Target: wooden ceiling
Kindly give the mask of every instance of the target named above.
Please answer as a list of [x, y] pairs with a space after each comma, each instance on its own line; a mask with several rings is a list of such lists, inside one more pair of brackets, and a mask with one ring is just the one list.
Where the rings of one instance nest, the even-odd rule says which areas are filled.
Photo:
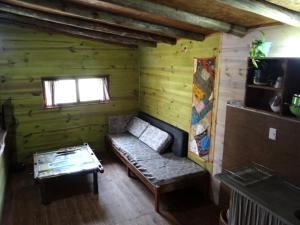
[[300, 17], [297, 11], [300, 7], [298, 1], [266, 0], [187, 0], [91, 0], [0, 0], [0, 22], [5, 23], [17, 24], [45, 30], [52, 32], [57, 32], [107, 42], [120, 44], [133, 47], [142, 46], [155, 47], [157, 42], [162, 42], [170, 44], [175, 44], [178, 38], [184, 38], [201, 41], [204, 40], [205, 36], [214, 32], [225, 32], [240, 36], [244, 36], [249, 28], [271, 25], [281, 22], [300, 27]]
[[221, 20], [234, 24], [240, 25], [249, 28], [267, 25], [271, 25], [277, 22], [277, 21], [249, 12], [237, 9], [227, 5], [222, 4], [222, 3], [215, 0], [153, 0], [153, 2], [162, 3], [176, 8], [180, 5], [180, 9], [196, 14], [216, 19]]
[[294, 11], [300, 12], [300, 1], [298, 0], [266, 0], [269, 2], [277, 5], [280, 6], [287, 8]]

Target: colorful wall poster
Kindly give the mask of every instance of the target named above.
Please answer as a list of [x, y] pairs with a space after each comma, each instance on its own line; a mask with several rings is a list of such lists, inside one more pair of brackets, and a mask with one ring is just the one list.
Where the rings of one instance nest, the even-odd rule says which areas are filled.
[[190, 133], [189, 140], [189, 151], [195, 154], [205, 161], [209, 160], [211, 136], [212, 114], [214, 95], [215, 68], [215, 58], [194, 58], [194, 71], [193, 75], [192, 96], [192, 113]]

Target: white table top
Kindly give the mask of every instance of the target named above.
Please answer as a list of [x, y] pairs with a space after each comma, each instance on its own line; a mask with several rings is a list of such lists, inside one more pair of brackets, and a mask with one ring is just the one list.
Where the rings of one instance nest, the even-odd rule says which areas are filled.
[[83, 145], [70, 147], [60, 149], [56, 151], [47, 152], [43, 153], [38, 153], [34, 154], [34, 179], [44, 179], [80, 172], [94, 170], [98, 170], [101, 172], [103, 169], [101, 164], [87, 143]]

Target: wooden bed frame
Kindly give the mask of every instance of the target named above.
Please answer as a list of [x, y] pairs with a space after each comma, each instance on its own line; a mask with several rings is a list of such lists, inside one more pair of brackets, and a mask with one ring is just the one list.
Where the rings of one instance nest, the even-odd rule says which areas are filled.
[[182, 180], [172, 182], [172, 183], [160, 185], [156, 185], [152, 183], [125, 157], [115, 148], [108, 137], [105, 138], [106, 145], [108, 150], [110, 150], [124, 163], [127, 168], [128, 176], [131, 177], [131, 172], [146, 185], [154, 195], [155, 201], [155, 212], [159, 212], [160, 193], [164, 193], [169, 192], [187, 187], [193, 186], [201, 190], [205, 198], [208, 196], [208, 190], [209, 178], [208, 173], [205, 172], [195, 176], [181, 179]]

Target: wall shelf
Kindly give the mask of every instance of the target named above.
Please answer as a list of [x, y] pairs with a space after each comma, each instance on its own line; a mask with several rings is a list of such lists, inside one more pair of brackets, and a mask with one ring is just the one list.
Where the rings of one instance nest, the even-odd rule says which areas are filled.
[[[266, 78], [265, 80], [267, 84], [262, 86], [254, 84], [255, 69], [250, 59], [248, 59], [248, 68], [246, 85], [245, 102], [245, 106], [256, 109], [262, 110], [273, 113], [269, 103], [271, 99], [275, 96], [279, 96], [281, 99], [279, 112], [275, 113], [281, 116], [296, 117], [292, 115], [289, 109], [289, 105], [294, 94], [300, 93], [300, 58], [264, 58], [259, 60], [259, 66], [261, 69], [261, 74]], [[275, 88], [274, 85], [278, 77], [282, 77], [282, 83], [281, 88]]]
[[281, 92], [283, 89], [281, 88], [276, 88], [268, 86], [262, 86], [251, 84], [247, 84], [248, 89], [249, 88], [253, 88], [266, 90], [273, 91]]

